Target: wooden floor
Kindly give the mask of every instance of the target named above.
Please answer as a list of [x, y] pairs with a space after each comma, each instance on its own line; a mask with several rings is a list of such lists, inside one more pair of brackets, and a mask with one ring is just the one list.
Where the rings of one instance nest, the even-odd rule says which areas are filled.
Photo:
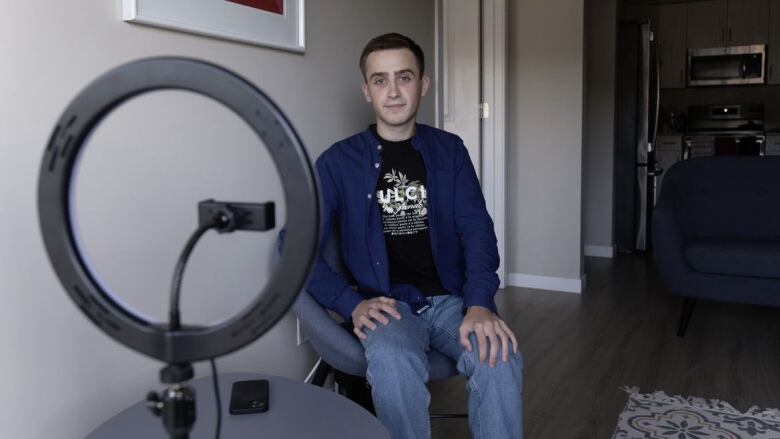
[[[643, 255], [620, 255], [614, 259], [586, 258], [587, 290], [581, 295], [511, 287], [497, 296], [500, 312], [516, 334], [525, 359], [524, 378], [524, 439], [610, 438], [627, 397], [622, 386], [638, 386], [643, 393], [661, 390], [669, 393], [723, 399], [743, 411], [753, 405], [780, 408], [780, 308], [774, 308], [698, 301], [686, 337], [678, 338], [675, 334], [682, 300], [666, 293], [650, 257]], [[465, 412], [467, 395], [463, 378], [454, 378], [429, 384], [432, 394], [431, 412]], [[471, 438], [466, 420], [432, 420], [433, 439]]]

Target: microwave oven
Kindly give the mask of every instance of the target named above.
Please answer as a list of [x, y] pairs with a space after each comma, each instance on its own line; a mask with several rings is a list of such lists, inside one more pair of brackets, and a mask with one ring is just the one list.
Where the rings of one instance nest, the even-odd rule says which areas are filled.
[[688, 50], [688, 86], [724, 85], [765, 84], [766, 45], [750, 45], [744, 46], [698, 49]]

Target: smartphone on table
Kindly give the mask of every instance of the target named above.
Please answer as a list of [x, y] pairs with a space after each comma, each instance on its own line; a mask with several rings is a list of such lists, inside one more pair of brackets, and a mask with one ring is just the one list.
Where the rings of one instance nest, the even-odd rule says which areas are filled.
[[235, 415], [264, 412], [269, 409], [269, 384], [268, 380], [263, 379], [259, 380], [238, 381], [233, 383], [230, 400], [229, 413]]

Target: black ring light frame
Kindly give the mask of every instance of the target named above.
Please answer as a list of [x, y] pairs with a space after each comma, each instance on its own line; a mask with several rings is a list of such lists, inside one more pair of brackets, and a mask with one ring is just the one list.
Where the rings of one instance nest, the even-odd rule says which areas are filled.
[[[40, 170], [38, 193], [39, 219], [45, 245], [54, 269], [68, 294], [85, 315], [106, 334], [130, 348], [167, 363], [186, 363], [218, 357], [239, 349], [261, 336], [283, 317], [303, 286], [313, 262], [318, 241], [319, 205], [316, 178], [305, 150], [293, 127], [282, 112], [263, 92], [236, 74], [213, 64], [185, 58], [149, 58], [123, 65], [106, 73], [87, 86], [69, 105], [60, 118], [49, 140]], [[207, 96], [226, 106], [243, 119], [264, 142], [281, 177], [287, 212], [285, 245], [279, 262], [262, 292], [243, 310], [231, 318], [209, 326], [185, 327], [177, 331], [169, 331], [164, 323], [147, 321], [127, 310], [102, 289], [87, 265], [75, 238], [71, 215], [71, 189], [74, 167], [89, 135], [102, 119], [123, 102], [140, 94], [163, 89], [184, 90]]]

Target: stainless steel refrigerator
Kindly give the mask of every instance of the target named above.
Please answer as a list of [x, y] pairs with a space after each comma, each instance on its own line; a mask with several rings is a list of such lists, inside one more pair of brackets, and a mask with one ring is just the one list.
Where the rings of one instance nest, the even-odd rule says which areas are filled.
[[647, 250], [652, 242], [650, 229], [652, 209], [655, 199], [655, 175], [662, 172], [655, 163], [653, 146], [657, 132], [660, 91], [659, 66], [653, 34], [649, 23], [621, 22], [618, 26], [616, 91], [614, 183], [614, 214], [615, 242], [618, 251], [627, 252], [638, 250]]

